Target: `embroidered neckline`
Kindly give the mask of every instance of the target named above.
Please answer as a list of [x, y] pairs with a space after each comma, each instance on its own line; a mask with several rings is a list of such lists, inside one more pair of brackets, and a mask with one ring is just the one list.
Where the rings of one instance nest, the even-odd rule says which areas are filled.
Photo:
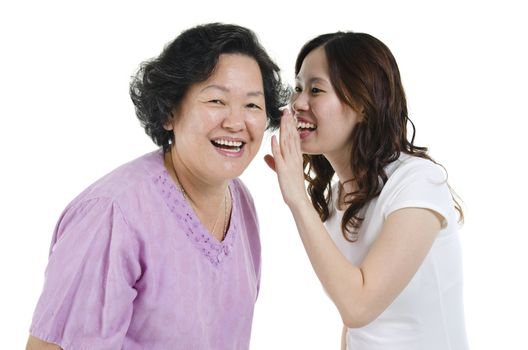
[[153, 178], [153, 180], [170, 211], [174, 214], [187, 237], [193, 244], [214, 266], [218, 266], [229, 256], [234, 244], [237, 231], [237, 200], [237, 190], [232, 181], [228, 184], [232, 199], [232, 208], [229, 227], [223, 242], [219, 241], [205, 228], [188, 202], [184, 199], [183, 194], [170, 177], [165, 168], [161, 173]]

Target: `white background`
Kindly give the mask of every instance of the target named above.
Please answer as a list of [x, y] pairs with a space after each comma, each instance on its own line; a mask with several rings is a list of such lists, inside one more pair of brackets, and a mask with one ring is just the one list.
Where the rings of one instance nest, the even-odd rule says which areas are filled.
[[[164, 44], [190, 26], [212, 21], [241, 24], [254, 30], [277, 63], [283, 68], [283, 79], [292, 83], [294, 58], [303, 43], [318, 34], [340, 30], [369, 32], [388, 44], [399, 62], [412, 118], [417, 128], [417, 144], [429, 146], [431, 155], [449, 170], [450, 182], [464, 200], [467, 220], [462, 232], [464, 257], [467, 328], [472, 349], [526, 349], [527, 280], [526, 175], [522, 170], [526, 159], [527, 80], [527, 14], [518, 1], [470, 2], [342, 1], [294, 2], [248, 1], [172, 1], [167, 2], [55, 1], [15, 1], [0, 4], [0, 150], [1, 154], [0, 187], [0, 348], [21, 350], [25, 343], [32, 313], [41, 289], [52, 230], [64, 206], [86, 186], [119, 165], [155, 148], [136, 121], [127, 86], [140, 62], [159, 54]], [[341, 329], [340, 317], [322, 289], [308, 261], [290, 215], [282, 200], [273, 174], [264, 164], [261, 157], [270, 150], [268, 134], [261, 151], [242, 177], [253, 194], [260, 218], [263, 253], [262, 287], [255, 313], [251, 349], [338, 349]]]

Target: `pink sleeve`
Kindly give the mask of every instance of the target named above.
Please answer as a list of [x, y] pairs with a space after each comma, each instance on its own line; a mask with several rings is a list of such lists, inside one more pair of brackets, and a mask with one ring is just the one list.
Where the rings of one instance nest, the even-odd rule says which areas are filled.
[[42, 340], [60, 345], [64, 349], [120, 349], [131, 318], [133, 301], [136, 295], [134, 284], [141, 274], [138, 245], [119, 208], [111, 199], [100, 198], [86, 201], [68, 208], [62, 216], [56, 228], [45, 276], [44, 288], [37, 305], [30, 330], [32, 335]]

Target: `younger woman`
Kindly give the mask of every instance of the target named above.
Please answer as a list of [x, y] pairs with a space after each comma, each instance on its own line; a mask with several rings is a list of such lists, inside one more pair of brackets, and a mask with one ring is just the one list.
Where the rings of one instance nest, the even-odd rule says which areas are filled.
[[[303, 243], [313, 267], [328, 294], [337, 307], [344, 323], [343, 348], [358, 350], [442, 350], [467, 348], [462, 301], [462, 275], [458, 223], [463, 217], [459, 206], [450, 193], [446, 172], [429, 157], [426, 148], [416, 146], [407, 134], [408, 116], [405, 96], [396, 62], [388, 48], [381, 42], [367, 33], [338, 32], [317, 37], [303, 47], [296, 61], [296, 86], [292, 106], [294, 116], [286, 110], [281, 121], [280, 141], [272, 137], [272, 156], [266, 156], [267, 163], [276, 171], [284, 200], [291, 210]], [[308, 182], [308, 197], [304, 185], [305, 178]]]

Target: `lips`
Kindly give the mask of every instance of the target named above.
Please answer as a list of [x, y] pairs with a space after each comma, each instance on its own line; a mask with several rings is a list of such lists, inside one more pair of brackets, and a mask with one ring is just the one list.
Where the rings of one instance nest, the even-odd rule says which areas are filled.
[[300, 120], [297, 124], [297, 129], [299, 130], [303, 129], [314, 130], [316, 129], [316, 125], [312, 123], [306, 122], [300, 122]]
[[211, 141], [212, 145], [223, 152], [231, 153], [235, 154], [240, 153], [244, 146], [245, 146], [246, 142], [243, 141], [238, 139], [224, 138], [216, 138], [212, 140]]
[[302, 118], [297, 118], [297, 129], [299, 133], [301, 140], [303, 140], [310, 135], [313, 131], [317, 129], [317, 125], [316, 124], [306, 120]]

